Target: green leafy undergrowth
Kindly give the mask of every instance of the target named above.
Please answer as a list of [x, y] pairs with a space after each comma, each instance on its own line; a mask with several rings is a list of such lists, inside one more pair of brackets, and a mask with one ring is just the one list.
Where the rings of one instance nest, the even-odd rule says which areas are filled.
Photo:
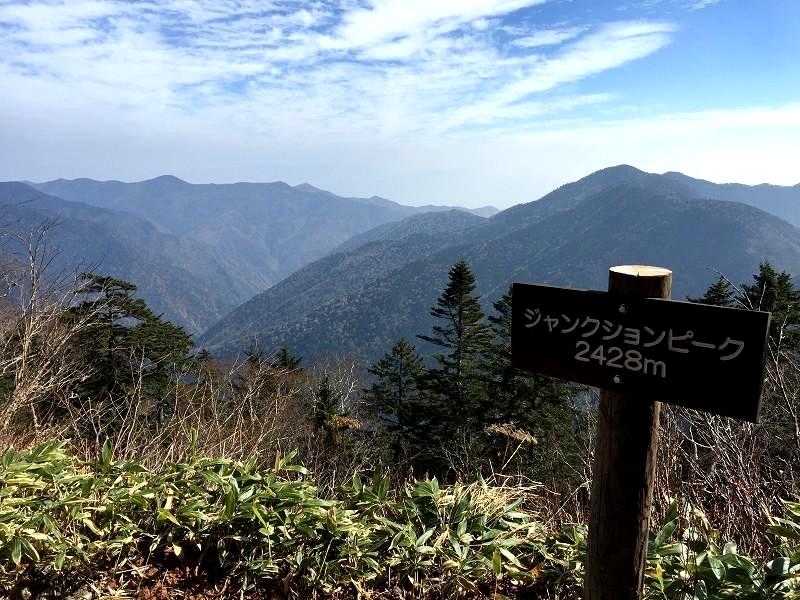
[[651, 598], [723, 599], [736, 598], [741, 599], [800, 598], [800, 503], [785, 502], [786, 513], [782, 518], [773, 517], [766, 531], [774, 538], [773, 551], [769, 557], [758, 559], [739, 554], [735, 542], [723, 542], [701, 511], [687, 503], [679, 504], [676, 500], [669, 508], [662, 528], [651, 535], [649, 543], [647, 586]]
[[[530, 490], [496, 487], [481, 480], [468, 485], [440, 486], [436, 479], [419, 480], [391, 490], [388, 477], [378, 474], [365, 481], [357, 477], [330, 499], [320, 497], [306, 470], [290, 455], [277, 459], [272, 468], [259, 468], [255, 461], [239, 462], [198, 457], [151, 472], [135, 462], [115, 461], [107, 444], [96, 462], [83, 462], [70, 455], [64, 442], [50, 442], [27, 451], [6, 451], [0, 469], [0, 591], [19, 588], [20, 581], [40, 573], [91, 574], [102, 568], [111, 573], [134, 574], [147, 568], [181, 565], [207, 573], [210, 580], [234, 582], [237, 590], [272, 587], [291, 597], [373, 597], [380, 591], [393, 590], [407, 597], [474, 597], [524, 594], [528, 597], [579, 598], [586, 549], [584, 525], [577, 525], [549, 532], [522, 503]], [[717, 546], [708, 530], [700, 531], [692, 522], [700, 518], [689, 508], [679, 510], [677, 502], [662, 529], [651, 539], [646, 593], [652, 598], [797, 598], [800, 564], [800, 504], [787, 504], [787, 514], [769, 524], [776, 541], [776, 555], [765, 561], [740, 556], [733, 545]]]
[[272, 469], [258, 469], [255, 461], [239, 462], [198, 458], [151, 471], [134, 462], [114, 461], [106, 444], [97, 463], [84, 463], [67, 454], [64, 442], [51, 442], [28, 451], [7, 451], [0, 467], [0, 563], [7, 588], [34, 566], [60, 571], [85, 568], [113, 562], [118, 571], [146, 563], [183, 561], [235, 579], [243, 589], [269, 583], [299, 597], [350, 590], [354, 595], [374, 587], [392, 587], [451, 595], [486, 590], [504, 578], [524, 581], [537, 565], [544, 534], [531, 515], [518, 509], [523, 497], [519, 490], [493, 488], [484, 482], [441, 488], [435, 479], [413, 482], [398, 490], [390, 490], [388, 478], [379, 474], [366, 483], [357, 478], [337, 493], [338, 500], [320, 498], [305, 469], [290, 454], [278, 460]]

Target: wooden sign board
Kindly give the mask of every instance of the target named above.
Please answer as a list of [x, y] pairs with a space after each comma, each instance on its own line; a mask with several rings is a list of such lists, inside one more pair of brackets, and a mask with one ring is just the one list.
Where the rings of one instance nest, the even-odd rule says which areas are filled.
[[769, 313], [658, 299], [631, 299], [606, 292], [578, 290], [541, 285], [515, 283], [513, 289], [512, 342], [512, 365], [518, 368], [623, 393], [635, 393], [651, 399], [754, 422], [758, 421], [770, 317]]

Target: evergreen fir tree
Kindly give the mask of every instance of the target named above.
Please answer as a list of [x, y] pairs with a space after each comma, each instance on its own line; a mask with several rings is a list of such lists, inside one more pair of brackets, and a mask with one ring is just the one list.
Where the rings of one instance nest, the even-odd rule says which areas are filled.
[[442, 323], [433, 327], [432, 335], [418, 335], [419, 338], [440, 347], [443, 351], [433, 355], [437, 365], [428, 371], [423, 387], [433, 395], [428, 406], [428, 434], [435, 438], [447, 437], [457, 426], [473, 427], [481, 408], [481, 402], [485, 396], [479, 370], [481, 354], [486, 347], [490, 335], [488, 325], [484, 322], [478, 296], [474, 294], [475, 278], [465, 261], [459, 261], [450, 268], [448, 284], [430, 313]]
[[126, 341], [129, 353], [135, 362], [133, 367], [138, 367], [142, 374], [142, 389], [145, 396], [157, 402], [159, 406], [159, 414], [163, 414], [165, 406], [172, 406], [170, 389], [170, 384], [187, 371], [196, 367], [196, 362], [189, 353], [192, 345], [191, 336], [180, 327], [155, 315], [149, 308], [141, 321], [129, 329]]
[[571, 471], [569, 465], [580, 460], [580, 452], [575, 433], [573, 409], [570, 400], [579, 391], [578, 387], [557, 379], [532, 374], [512, 368], [511, 361], [512, 305], [512, 286], [493, 306], [497, 313], [488, 317], [494, 335], [485, 353], [483, 367], [488, 395], [483, 414], [487, 424], [498, 423], [508, 423], [532, 435], [537, 443], [528, 445], [518, 455], [525, 467], [536, 478], [541, 479], [559, 477]]
[[257, 346], [254, 342], [245, 353], [247, 363], [253, 366], [260, 365], [265, 359], [265, 353], [257, 347]]
[[720, 306], [729, 306], [743, 309], [767, 311], [773, 314], [770, 326], [770, 337], [774, 342], [780, 340], [783, 347], [797, 349], [800, 345], [800, 291], [794, 288], [791, 275], [786, 271], [778, 272], [767, 260], [760, 264], [758, 273], [753, 275], [753, 283], [740, 285], [740, 293], [722, 276], [712, 284], [701, 298], [688, 299], [693, 302], [698, 302]]
[[742, 294], [741, 303], [747, 308], [772, 312], [772, 319], [770, 327], [770, 337], [776, 341], [781, 340], [782, 346], [797, 349], [800, 343], [800, 292], [794, 288], [790, 274], [786, 271], [777, 272], [767, 260], [760, 264], [759, 273], [753, 275], [754, 283], [741, 285]]
[[512, 286], [504, 296], [493, 304], [497, 313], [488, 317], [492, 330], [493, 336], [487, 346], [483, 365], [489, 396], [487, 419], [494, 421], [515, 422], [522, 426], [527, 425], [531, 419], [535, 419], [535, 407], [543, 402], [554, 404], [560, 404], [570, 399], [575, 391], [572, 385], [560, 380], [531, 374], [512, 367], [511, 362], [512, 302]]
[[82, 315], [91, 315], [93, 323], [82, 336], [81, 346], [93, 367], [92, 375], [82, 384], [78, 393], [97, 399], [103, 399], [119, 392], [123, 393], [132, 387], [141, 373], [141, 390], [144, 396], [160, 405], [166, 402], [169, 384], [175, 379], [176, 373], [195, 365], [195, 360], [190, 356], [191, 336], [180, 327], [164, 320], [150, 309], [143, 300], [133, 297], [137, 286], [122, 280], [85, 272], [82, 276], [83, 283], [80, 291], [85, 297], [84, 301], [68, 309], [65, 314], [65, 319], [76, 318]]
[[737, 302], [734, 288], [727, 278], [720, 275], [717, 281], [708, 288], [702, 297], [696, 298], [687, 298], [690, 302], [699, 303], [717, 306], [731, 307], [735, 306]]
[[324, 429], [328, 424], [330, 418], [340, 414], [339, 408], [340, 396], [331, 384], [329, 376], [325, 375], [318, 383], [314, 392], [312, 411], [313, 417], [317, 426]]
[[367, 392], [382, 418], [388, 423], [390, 429], [405, 437], [411, 436], [415, 417], [420, 408], [417, 404], [421, 395], [419, 384], [424, 371], [422, 360], [415, 347], [402, 337], [384, 357], [372, 365], [367, 371], [378, 379]]
[[282, 346], [279, 350], [273, 364], [278, 367], [290, 370], [294, 370], [299, 369], [302, 358], [292, 355], [287, 346]]
[[759, 265], [759, 272], [753, 275], [753, 282], [749, 284], [742, 284], [738, 293], [722, 275], [700, 298], [689, 298], [690, 301], [721, 306], [728, 306], [743, 309], [767, 311], [771, 313], [770, 337], [773, 342], [780, 342], [783, 348], [796, 350], [800, 348], [800, 290], [794, 289], [791, 274], [785, 271], [779, 272], [766, 260]]

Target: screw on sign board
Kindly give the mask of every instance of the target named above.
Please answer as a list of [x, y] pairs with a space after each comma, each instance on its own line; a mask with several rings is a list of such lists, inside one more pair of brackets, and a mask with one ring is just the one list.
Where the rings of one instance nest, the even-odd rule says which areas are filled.
[[657, 448], [660, 400], [713, 413], [753, 421], [758, 421], [770, 317], [769, 313], [670, 301], [672, 271], [658, 267], [622, 266], [609, 270], [609, 292], [586, 291], [540, 285], [514, 283], [512, 325], [512, 365], [517, 368], [600, 387], [584, 596], [586, 600], [641, 599]]

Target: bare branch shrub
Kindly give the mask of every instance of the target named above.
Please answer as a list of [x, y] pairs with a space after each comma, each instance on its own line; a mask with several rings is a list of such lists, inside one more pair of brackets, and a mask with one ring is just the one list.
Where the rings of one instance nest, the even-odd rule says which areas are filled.
[[142, 392], [143, 365], [134, 378], [134, 385], [122, 397], [110, 398], [97, 402], [87, 399], [73, 407], [69, 424], [72, 435], [85, 437], [85, 432], [77, 430], [89, 424], [92, 432], [90, 452], [96, 452], [106, 438], [112, 436], [115, 457], [141, 459], [149, 466], [156, 467], [165, 463], [183, 460], [192, 454], [240, 459], [255, 457], [263, 460], [296, 448], [309, 433], [300, 396], [302, 378], [298, 373], [277, 367], [266, 360], [233, 364], [226, 368], [204, 363], [196, 371], [184, 373], [177, 377], [168, 392], [171, 404], [165, 408], [156, 409]]
[[18, 431], [30, 425], [34, 434], [41, 434], [43, 425], [51, 414], [65, 408], [74, 394], [75, 385], [87, 377], [91, 366], [85, 363], [76, 349], [78, 336], [91, 325], [93, 314], [88, 314], [77, 320], [67, 321], [62, 318], [64, 309], [75, 301], [78, 291], [76, 277], [44, 276], [55, 255], [47, 250], [46, 237], [50, 224], [45, 224], [27, 236], [16, 236], [12, 239], [20, 246], [27, 263], [25, 272], [16, 269], [2, 273], [4, 299], [0, 320], [0, 381], [7, 380], [7, 387], [0, 410], [0, 422], [5, 432], [12, 426]]
[[325, 380], [336, 400], [336, 406], [332, 415], [327, 415], [325, 424], [312, 430], [313, 434], [305, 440], [307, 445], [300, 448], [300, 454], [306, 464], [315, 473], [318, 484], [324, 488], [332, 489], [351, 480], [354, 475], [373, 472], [384, 467], [389, 460], [388, 447], [385, 431], [381, 427], [377, 416], [363, 398], [362, 391], [367, 384], [357, 358], [345, 356], [332, 356], [319, 361], [309, 373], [304, 393], [310, 415], [317, 415], [319, 400], [320, 383]]
[[749, 551], [763, 551], [768, 545], [762, 525], [770, 514], [780, 514], [782, 500], [796, 498], [800, 490], [798, 479], [800, 460], [800, 368], [795, 352], [781, 349], [779, 343], [772, 342], [770, 346], [765, 385], [762, 397], [762, 418], [759, 425], [674, 406], [663, 406], [659, 469], [656, 486], [657, 520], [673, 497], [681, 497], [701, 508], [726, 540], [734, 540]]

